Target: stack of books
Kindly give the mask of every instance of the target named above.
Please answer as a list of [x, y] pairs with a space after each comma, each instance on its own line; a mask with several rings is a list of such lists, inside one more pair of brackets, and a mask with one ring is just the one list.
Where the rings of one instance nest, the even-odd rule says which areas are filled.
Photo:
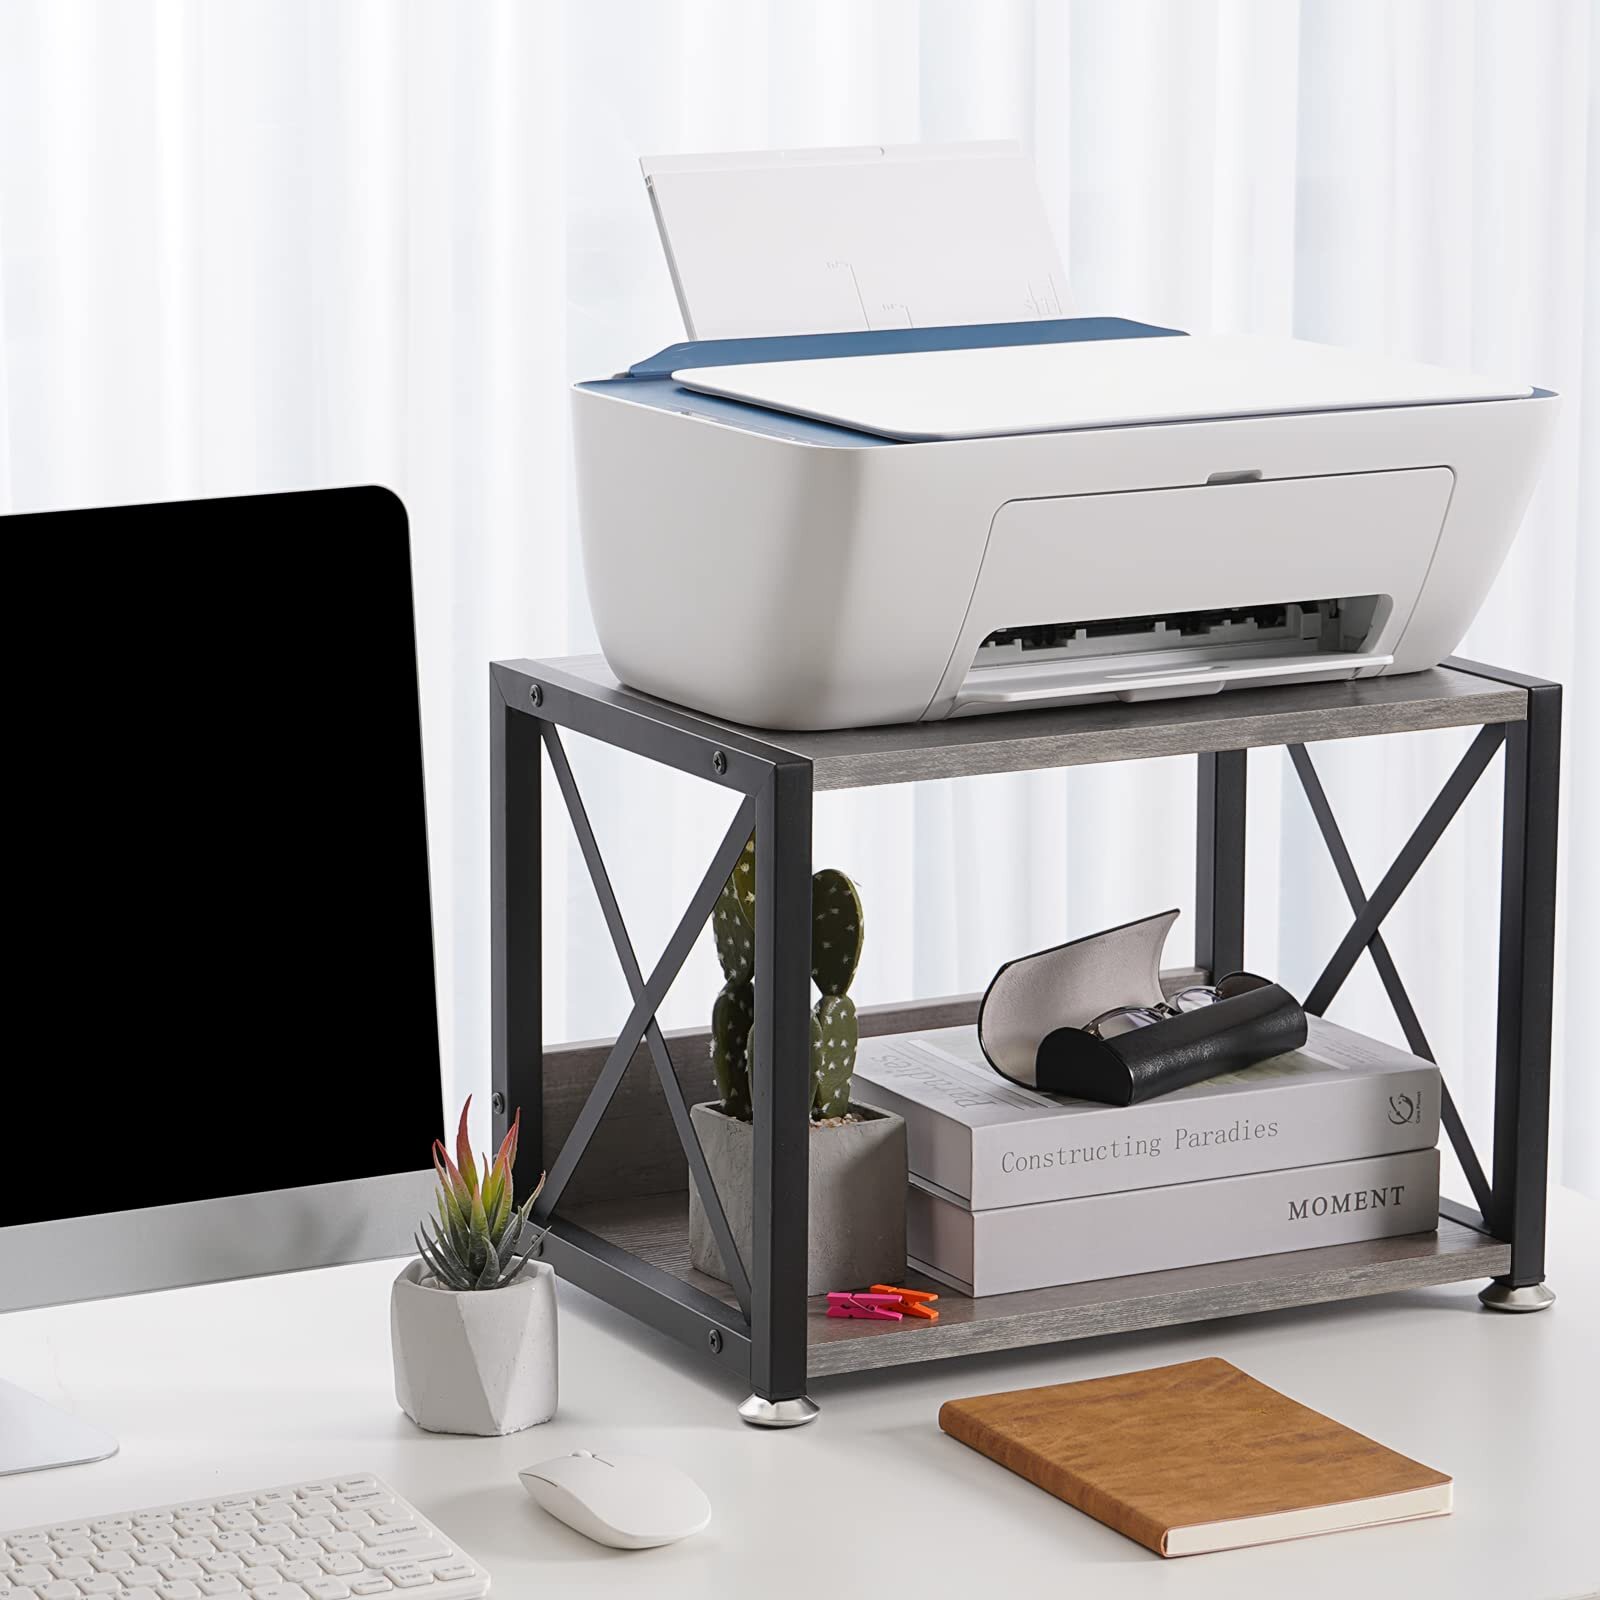
[[982, 1057], [974, 1028], [955, 1028], [861, 1040], [854, 1097], [905, 1118], [909, 1155], [908, 1254], [912, 1266], [977, 1297], [1434, 1230], [1439, 1216], [1439, 1069], [1418, 1057], [1311, 1016], [1305, 1047], [1242, 1071], [1133, 1106], [1115, 1107], [1045, 1095], [1001, 1079]]

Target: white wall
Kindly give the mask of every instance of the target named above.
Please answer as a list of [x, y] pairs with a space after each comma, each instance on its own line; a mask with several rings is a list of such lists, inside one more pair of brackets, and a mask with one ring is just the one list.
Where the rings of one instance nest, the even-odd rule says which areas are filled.
[[[0, 505], [15, 509], [376, 479], [401, 490], [414, 518], [446, 1054], [462, 1091], [487, 1074], [485, 661], [593, 648], [574, 538], [564, 387], [635, 360], [681, 332], [635, 162], [641, 152], [1006, 137], [1031, 145], [1080, 308], [1202, 329], [1293, 333], [1524, 376], [1567, 395], [1559, 439], [1516, 549], [1461, 652], [1569, 684], [1555, 1171], [1600, 1194], [1600, 1080], [1579, 1053], [1587, 979], [1600, 963], [1597, 706], [1600, 655], [1587, 622], [1600, 603], [1600, 117], [1594, 87], [1600, 33], [1584, 0], [843, 0], [398, 4], [378, 0], [9, 0], [0, 10]], [[1001, 959], [1192, 896], [1192, 769], [1174, 761], [818, 799], [816, 855], [863, 881], [872, 932], [856, 993], [866, 1001], [981, 987]], [[1388, 941], [1482, 1147], [1489, 1133], [1497, 797], [1492, 783], [1470, 805], [1391, 921]], [[579, 749], [574, 753], [646, 963], [663, 941], [728, 814], [719, 798]], [[1250, 961], [1303, 991], [1345, 928], [1343, 901], [1284, 761], [1253, 757]], [[1370, 888], [1466, 740], [1444, 733], [1316, 753]], [[552, 817], [546, 994], [552, 1038], [614, 1031], [627, 1006], [581, 867]], [[1398, 1037], [1366, 962], [1333, 1015]], [[718, 980], [708, 947], [673, 992], [668, 1022], [701, 1019]]]

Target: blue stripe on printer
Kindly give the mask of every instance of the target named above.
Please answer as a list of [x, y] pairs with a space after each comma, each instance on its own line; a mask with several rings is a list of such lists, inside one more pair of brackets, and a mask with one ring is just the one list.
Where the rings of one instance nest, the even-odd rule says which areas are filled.
[[633, 365], [626, 376], [637, 381], [660, 378], [688, 366], [723, 366], [844, 356], [998, 347], [1152, 337], [1183, 337], [1183, 331], [1112, 317], [1079, 318], [915, 328], [897, 328], [679, 342]]

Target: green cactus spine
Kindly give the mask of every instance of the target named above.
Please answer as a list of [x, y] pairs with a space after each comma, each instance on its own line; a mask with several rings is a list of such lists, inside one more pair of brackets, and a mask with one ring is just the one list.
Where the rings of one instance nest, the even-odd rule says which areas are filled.
[[[822, 994], [809, 1019], [813, 1118], [841, 1117], [848, 1111], [859, 1037], [856, 1009], [847, 994], [859, 964], [864, 934], [863, 907], [855, 884], [843, 873], [830, 867], [815, 874], [812, 881], [812, 977]], [[710, 1051], [725, 1113], [746, 1119], [751, 1116], [750, 1080], [756, 1066], [753, 1047], [754, 995], [752, 982], [755, 908], [755, 836], [750, 837], [716, 903], [712, 923], [720, 963], [727, 980], [714, 1005]]]
[[746, 1120], [751, 1116], [748, 1044], [754, 1017], [754, 992], [750, 981], [737, 982], [731, 978], [718, 995], [714, 1005], [710, 1049], [712, 1063], [724, 1110], [730, 1115]]
[[812, 1112], [814, 1119], [842, 1116], [848, 1112], [858, 1041], [858, 1025], [854, 1004], [846, 995], [824, 995], [818, 1002], [812, 1017]]

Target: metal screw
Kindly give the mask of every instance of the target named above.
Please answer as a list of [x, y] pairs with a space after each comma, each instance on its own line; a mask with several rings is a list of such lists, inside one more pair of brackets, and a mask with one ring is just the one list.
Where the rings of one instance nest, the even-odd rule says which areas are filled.
[[543, 697], [542, 687], [539, 684], [535, 683], [530, 686], [529, 693], [531, 702], [533, 706], [538, 707], [542, 705]]
[[710, 1350], [713, 1354], [720, 1354], [723, 1346], [723, 1337], [721, 1331], [714, 1328], [709, 1331], [708, 1338], [708, 1343]]
[[714, 772], [720, 776], [726, 773], [728, 766], [728, 759], [724, 750], [718, 749], [713, 752], [712, 763]]
[[506, 1110], [507, 1102], [504, 1094], [498, 1090], [493, 1093], [491, 1101], [492, 1109], [495, 1115], [503, 1115]]

